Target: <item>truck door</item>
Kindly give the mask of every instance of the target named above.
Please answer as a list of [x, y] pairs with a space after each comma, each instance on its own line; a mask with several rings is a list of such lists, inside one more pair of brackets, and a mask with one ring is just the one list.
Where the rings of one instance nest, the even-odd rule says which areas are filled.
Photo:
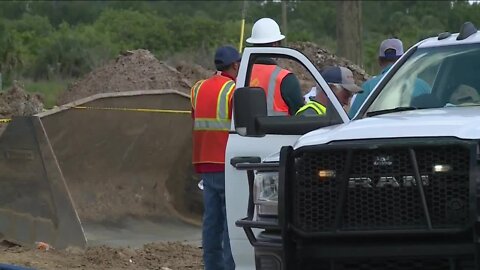
[[[311, 116], [283, 116], [273, 115], [269, 112], [263, 119], [264, 127], [259, 127], [261, 131], [257, 132], [247, 132], [237, 125], [235, 117], [240, 118], [243, 106], [235, 103], [232, 125], [227, 146], [225, 163], [226, 183], [226, 199], [228, 226], [232, 251], [237, 269], [255, 269], [254, 252], [243, 230], [235, 226], [235, 221], [244, 218], [247, 212], [249, 189], [246, 171], [237, 169], [231, 165], [231, 160], [241, 157], [245, 160], [262, 160], [276, 155], [282, 146], [293, 145], [299, 137], [311, 130], [332, 125], [345, 123], [351, 120], [314, 65], [301, 53], [293, 49], [277, 47], [267, 48], [250, 47], [245, 49], [243, 54], [237, 81], [236, 91], [240, 91], [246, 87], [255, 86], [255, 78], [251, 78], [252, 65], [261, 61], [275, 61], [277, 65], [292, 72], [299, 79], [303, 94], [309, 92], [313, 86], [321, 89], [329, 100], [328, 104], [324, 104], [327, 108], [327, 114], [321, 117]], [[270, 102], [267, 94], [265, 101]]]

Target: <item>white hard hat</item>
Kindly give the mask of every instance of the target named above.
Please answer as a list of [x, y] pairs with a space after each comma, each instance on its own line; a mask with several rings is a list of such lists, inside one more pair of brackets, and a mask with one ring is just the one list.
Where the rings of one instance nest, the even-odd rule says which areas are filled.
[[273, 19], [269, 18], [261, 18], [253, 25], [251, 37], [245, 41], [251, 44], [263, 44], [276, 42], [284, 39], [286, 37], [281, 34], [279, 26]]

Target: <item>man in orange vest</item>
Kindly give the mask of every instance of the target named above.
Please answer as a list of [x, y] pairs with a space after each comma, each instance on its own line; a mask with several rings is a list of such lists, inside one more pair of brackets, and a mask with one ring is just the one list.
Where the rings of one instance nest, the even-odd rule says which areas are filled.
[[[268, 115], [294, 115], [304, 104], [304, 100], [299, 81], [295, 75], [291, 72], [278, 66], [276, 62], [270, 58], [261, 58], [257, 60], [253, 66], [250, 79], [250, 87], [262, 87], [266, 93], [267, 101], [267, 107]], [[267, 18], [262, 18], [255, 22], [252, 29], [252, 36], [245, 41], [255, 46], [268, 47], [276, 47], [281, 45], [281, 41], [286, 37], [281, 34], [279, 26], [273, 19]]]
[[235, 79], [238, 73], [241, 56], [237, 50], [229, 45], [217, 49], [215, 56], [215, 65], [218, 72], [210, 78], [197, 82], [191, 89], [192, 114], [194, 123], [193, 132], [193, 162], [196, 172], [201, 175], [203, 183], [204, 212], [202, 232], [203, 257], [206, 270], [233, 270], [235, 266], [231, 252], [226, 219], [225, 196], [225, 153], [232, 118], [231, 101], [235, 86]]

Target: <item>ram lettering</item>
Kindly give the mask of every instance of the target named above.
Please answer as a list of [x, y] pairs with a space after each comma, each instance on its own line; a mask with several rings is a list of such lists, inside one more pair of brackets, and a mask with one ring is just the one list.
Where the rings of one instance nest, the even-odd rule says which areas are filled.
[[[373, 188], [396, 187], [412, 187], [416, 186], [417, 182], [416, 178], [413, 176], [408, 175], [408, 176], [395, 177], [393, 176], [385, 176], [379, 177], [377, 182], [373, 180], [369, 177], [350, 177], [348, 183], [349, 188]], [[422, 182], [423, 186], [429, 186], [429, 180], [428, 175], [421, 175]]]

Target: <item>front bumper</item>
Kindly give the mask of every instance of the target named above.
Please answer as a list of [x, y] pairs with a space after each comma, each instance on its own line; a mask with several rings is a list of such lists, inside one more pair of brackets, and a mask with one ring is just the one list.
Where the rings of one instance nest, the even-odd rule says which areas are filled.
[[[243, 228], [251, 245], [254, 247], [255, 255], [255, 265], [257, 270], [283, 270], [285, 265], [284, 259], [284, 254], [281, 233], [276, 219], [256, 220], [255, 221], [248, 217], [236, 222], [236, 226]], [[252, 229], [264, 229], [256, 236]]]
[[[293, 240], [287, 237], [282, 237], [281, 231], [272, 230], [273, 223], [240, 220], [235, 224], [244, 229], [255, 251], [255, 265], [257, 270], [311, 269], [320, 270], [443, 270], [477, 270], [475, 256], [476, 244], [468, 239], [468, 234], [444, 235], [440, 238], [424, 236], [420, 238], [416, 236], [409, 239], [402, 237], [371, 237], [366, 239], [362, 236], [348, 237], [318, 237], [307, 239], [299, 239]], [[269, 227], [256, 235], [254, 234], [252, 229]]]

